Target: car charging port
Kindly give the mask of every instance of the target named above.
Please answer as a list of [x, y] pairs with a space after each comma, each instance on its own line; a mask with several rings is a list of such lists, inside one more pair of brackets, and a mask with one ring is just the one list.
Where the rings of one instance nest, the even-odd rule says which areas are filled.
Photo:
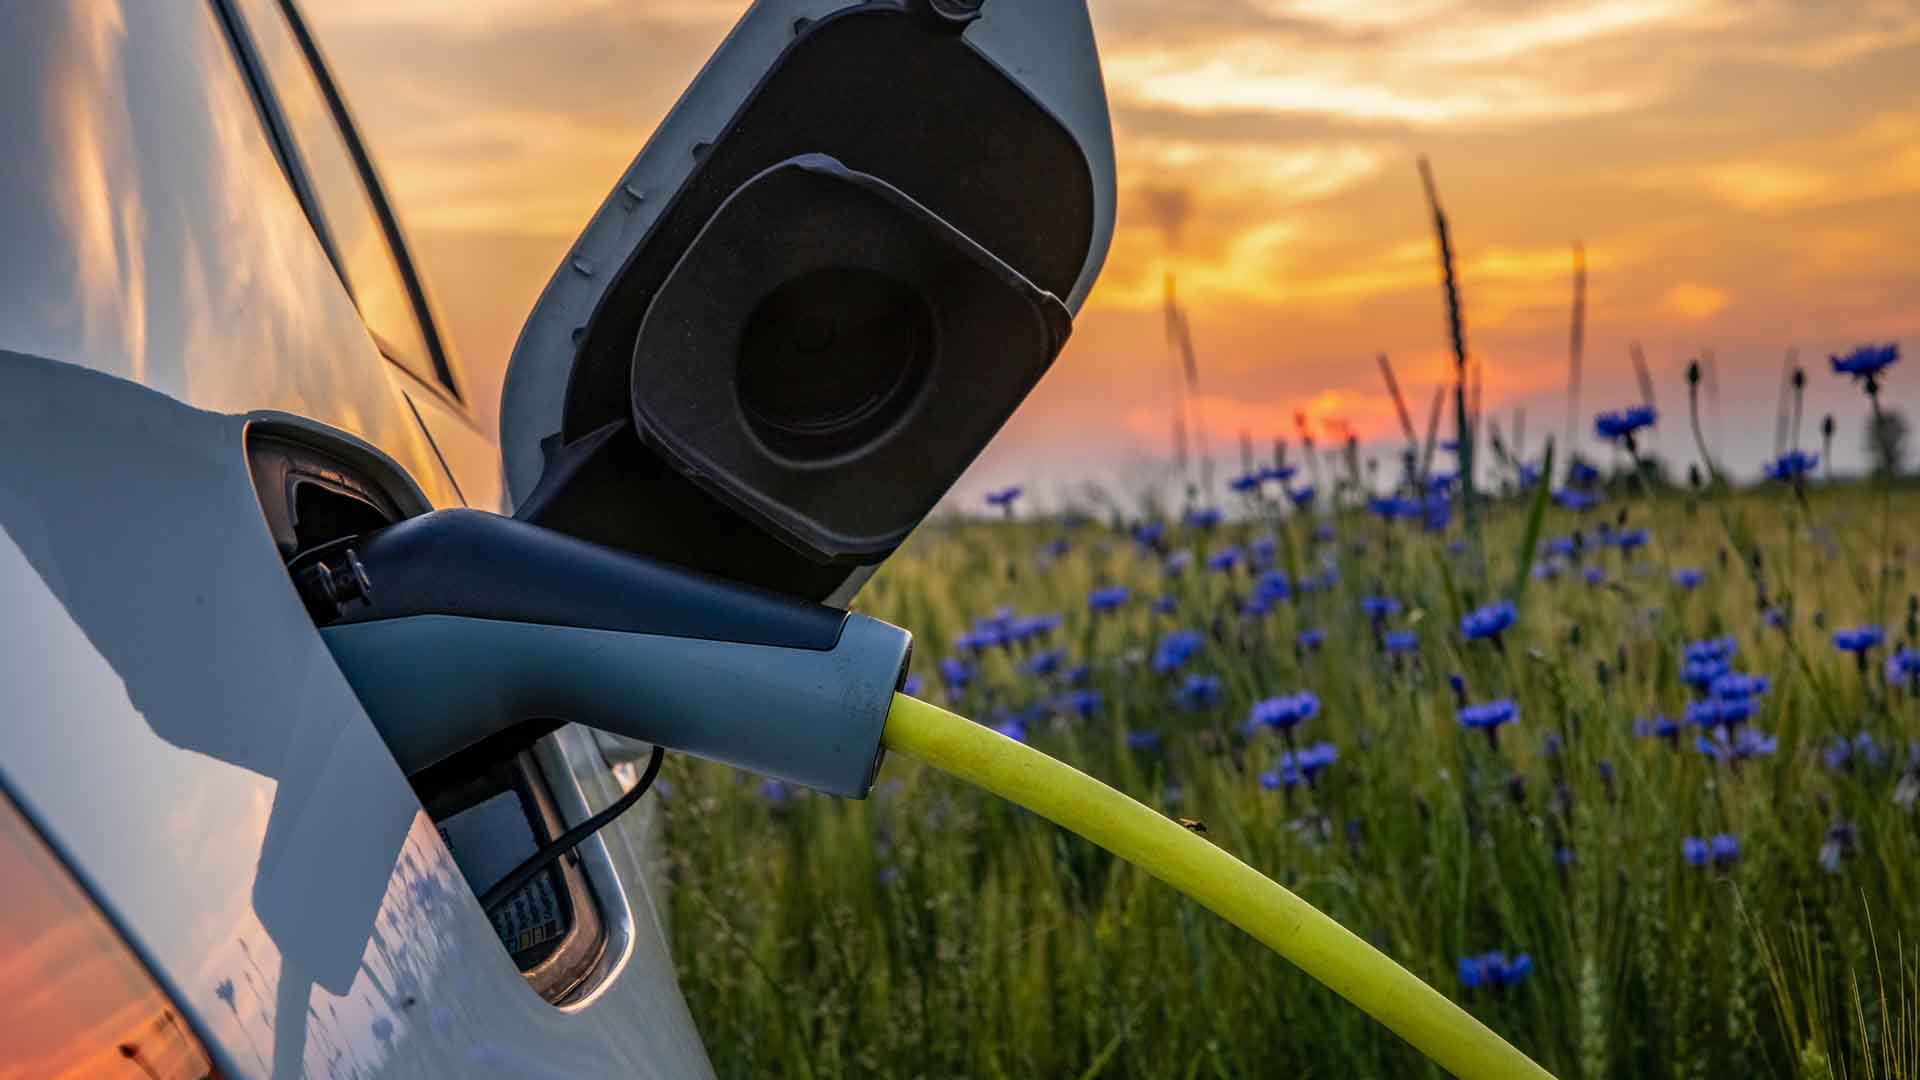
[[[399, 500], [367, 470], [300, 439], [253, 432], [248, 439], [249, 462], [265, 520], [298, 594], [317, 625], [330, 624], [371, 601], [374, 584], [354, 545], [407, 517]], [[529, 719], [427, 767], [409, 769], [409, 781], [477, 897], [493, 889], [519, 865], [566, 832], [569, 826], [539, 753], [561, 725], [557, 719]], [[564, 1004], [583, 993], [602, 964], [611, 935], [580, 851], [574, 849], [540, 870], [487, 912], [499, 942], [532, 987], [551, 1003]]]

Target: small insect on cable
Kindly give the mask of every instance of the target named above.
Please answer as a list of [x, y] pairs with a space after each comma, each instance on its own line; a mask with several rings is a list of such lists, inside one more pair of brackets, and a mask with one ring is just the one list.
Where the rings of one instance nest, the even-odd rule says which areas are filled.
[[569, 829], [526, 859], [480, 897], [481, 906], [490, 917], [533, 878], [638, 802], [653, 784], [663, 763], [664, 749], [656, 744], [653, 749], [646, 768], [633, 788], [597, 813]]

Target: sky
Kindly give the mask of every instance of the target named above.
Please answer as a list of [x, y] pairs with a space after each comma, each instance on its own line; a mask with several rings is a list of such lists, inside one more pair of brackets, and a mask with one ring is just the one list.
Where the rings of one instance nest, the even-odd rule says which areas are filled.
[[[1773, 448], [1777, 394], [1788, 349], [1809, 369], [1804, 445], [1818, 448], [1818, 417], [1836, 414], [1835, 466], [1858, 467], [1865, 398], [1828, 371], [1827, 356], [1864, 342], [1899, 342], [1911, 357], [1891, 375], [1885, 401], [1920, 415], [1920, 5], [1908, 0], [1090, 0], [1115, 129], [1120, 198], [1113, 250], [1056, 366], [958, 486], [956, 498], [1020, 482], [1042, 503], [1070, 496], [1087, 477], [1120, 486], [1166, 476], [1173, 360], [1163, 329], [1162, 281], [1175, 274], [1201, 371], [1195, 413], [1221, 478], [1238, 466], [1243, 434], [1265, 449], [1304, 413], [1321, 441], [1345, 424], [1385, 459], [1399, 446], [1399, 423], [1374, 358], [1387, 353], [1421, 427], [1429, 398], [1451, 373], [1436, 251], [1415, 160], [1428, 156], [1454, 233], [1469, 353], [1485, 368], [1484, 410], [1511, 434], [1524, 411], [1527, 453], [1564, 432], [1573, 245], [1584, 244], [1589, 280], [1580, 444], [1592, 454], [1591, 413], [1640, 401], [1629, 348], [1643, 346], [1663, 416], [1656, 446], [1681, 467], [1694, 459], [1682, 370], [1710, 349], [1720, 394], [1703, 418], [1710, 447], [1736, 476], [1754, 476]], [[328, 0], [306, 8], [379, 162], [460, 350], [482, 422], [495, 423], [499, 383], [520, 324], [574, 236], [742, 9], [741, 0]]]

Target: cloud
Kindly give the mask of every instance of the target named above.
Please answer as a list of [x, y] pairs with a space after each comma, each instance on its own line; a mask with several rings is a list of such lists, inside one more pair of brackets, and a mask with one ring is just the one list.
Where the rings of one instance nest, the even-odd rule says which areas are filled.
[[1673, 286], [1666, 292], [1664, 305], [1667, 310], [1682, 319], [1692, 321], [1704, 321], [1710, 319], [1726, 308], [1732, 302], [1732, 294], [1726, 290], [1694, 282], [1683, 282]]
[[[1208, 432], [1225, 448], [1240, 424], [1288, 431], [1300, 405], [1390, 435], [1398, 426], [1370, 358], [1391, 351], [1416, 413], [1447, 370], [1436, 255], [1412, 160], [1432, 157], [1455, 232], [1470, 348], [1489, 362], [1489, 405], [1551, 393], [1564, 374], [1573, 240], [1587, 242], [1589, 392], [1633, 395], [1624, 342], [1646, 340], [1658, 367], [1711, 330], [1724, 357], [1762, 355], [1844, 334], [1917, 335], [1920, 163], [1920, 12], [1910, 0], [1419, 0], [1093, 0], [1120, 166], [1120, 214], [1112, 254], [1064, 355], [1005, 438], [1020, 446], [1088, 445], [1150, 429], [1140, 444], [1164, 448], [1167, 357], [1157, 319], [1164, 273], [1176, 273], [1206, 371]], [[516, 318], [618, 174], [744, 8], [746, 0], [341, 0], [307, 6], [423, 250], [451, 264], [431, 276], [461, 283], [453, 330], [470, 355], [506, 355]], [[482, 399], [498, 373], [476, 373]]]
[[1147, 219], [1159, 232], [1168, 250], [1178, 249], [1183, 230], [1193, 211], [1193, 198], [1190, 189], [1178, 186], [1159, 186], [1148, 182], [1137, 187], [1136, 201]]

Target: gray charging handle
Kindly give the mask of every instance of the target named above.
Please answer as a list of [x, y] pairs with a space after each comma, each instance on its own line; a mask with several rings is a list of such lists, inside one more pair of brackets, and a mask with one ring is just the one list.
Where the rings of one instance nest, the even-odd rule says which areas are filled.
[[857, 798], [868, 794], [880, 760], [885, 719], [909, 658], [911, 635], [887, 623], [684, 571], [503, 517], [474, 511], [439, 511], [315, 553], [294, 568], [328, 646], [404, 770], [412, 773], [527, 719], [555, 719], [582, 724], [827, 792]]

